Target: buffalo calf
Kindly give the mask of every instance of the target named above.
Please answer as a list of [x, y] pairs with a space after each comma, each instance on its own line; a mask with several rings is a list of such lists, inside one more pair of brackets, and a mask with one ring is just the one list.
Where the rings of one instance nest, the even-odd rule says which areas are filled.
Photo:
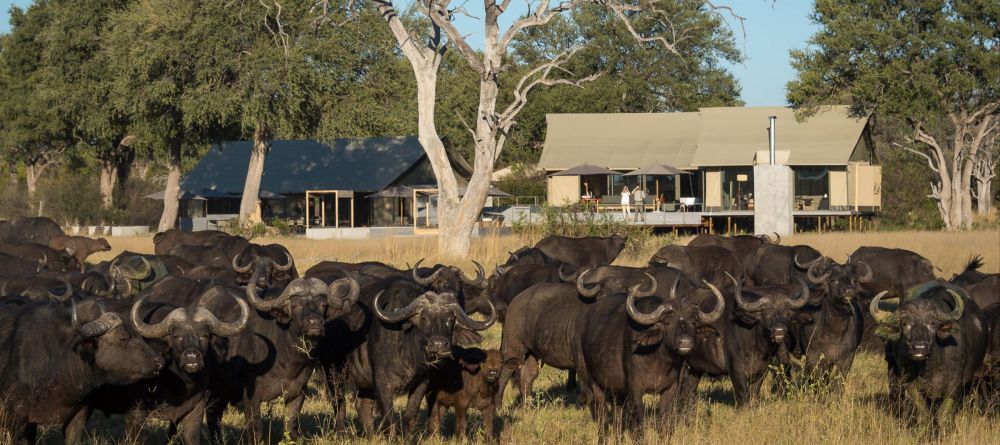
[[465, 436], [467, 424], [467, 412], [469, 408], [479, 409], [483, 413], [484, 431], [486, 439], [492, 438], [495, 408], [494, 396], [498, 391], [498, 381], [502, 364], [501, 355], [498, 350], [484, 350], [477, 348], [468, 348], [454, 347], [451, 359], [447, 360], [432, 374], [427, 398], [429, 410], [427, 428], [430, 435], [437, 435], [443, 417], [448, 408], [454, 408], [456, 413], [455, 437], [461, 438]]

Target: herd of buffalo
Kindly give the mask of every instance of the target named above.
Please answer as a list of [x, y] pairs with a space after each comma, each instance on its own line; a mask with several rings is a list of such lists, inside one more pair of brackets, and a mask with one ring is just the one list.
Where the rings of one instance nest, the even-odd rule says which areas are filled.
[[[983, 274], [979, 257], [948, 281], [936, 277], [931, 262], [912, 251], [862, 246], [842, 264], [807, 246], [786, 246], [776, 237], [699, 235], [686, 246], [672, 245], [660, 249], [644, 268], [611, 265], [626, 244], [622, 237], [548, 238], [513, 253], [489, 275], [477, 262], [474, 278], [454, 266], [416, 264], [405, 271], [379, 262], [347, 263], [324, 260], [300, 274], [289, 251], [279, 244], [261, 245], [227, 233], [167, 231], [154, 236], [155, 254], [122, 253], [109, 261], [91, 265], [84, 262], [94, 252], [111, 250], [106, 241], [65, 235], [56, 223], [45, 218], [20, 218], [0, 224], [0, 435], [17, 443], [35, 443], [39, 426], [61, 428], [68, 444], [81, 441], [92, 413], [124, 414], [127, 432], [138, 433], [148, 417], [164, 420], [185, 444], [200, 443], [203, 437], [219, 437], [223, 411], [231, 405], [245, 414], [247, 441], [262, 441], [262, 404], [282, 398], [287, 436], [299, 437], [298, 419], [311, 377], [318, 374], [333, 405], [335, 430], [345, 429], [346, 401], [353, 398], [364, 433], [414, 432], [423, 401], [427, 401], [427, 433], [437, 434], [444, 412], [456, 409], [456, 435], [464, 435], [468, 408], [482, 411], [485, 437], [493, 439], [505, 388], [512, 383], [524, 403], [543, 364], [569, 371], [568, 384], [605, 432], [612, 412], [622, 414], [628, 429], [642, 424], [644, 395], [658, 395], [658, 422], [665, 434], [694, 399], [701, 378], [729, 378], [737, 406], [755, 402], [767, 374], [799, 366], [836, 377], [848, 375], [858, 348], [885, 352], [889, 396], [907, 409], [916, 428], [933, 434], [946, 433], [953, 424], [954, 413], [969, 392], [1000, 393], [1000, 274]], [[503, 323], [500, 351], [472, 347], [493, 323]], [[393, 400], [400, 395], [408, 396], [403, 412], [396, 416]]]

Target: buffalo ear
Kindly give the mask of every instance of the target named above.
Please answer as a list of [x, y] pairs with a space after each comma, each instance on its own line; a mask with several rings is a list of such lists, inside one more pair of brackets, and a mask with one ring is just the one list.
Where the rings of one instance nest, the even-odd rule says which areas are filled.
[[804, 312], [800, 312], [796, 314], [796, 321], [802, 324], [811, 324], [815, 322], [813, 314]]
[[650, 347], [659, 344], [663, 339], [663, 334], [661, 329], [656, 326], [652, 326], [638, 333], [634, 341], [641, 347]]
[[459, 324], [454, 327], [452, 335], [452, 343], [458, 345], [473, 345], [482, 342], [483, 338], [478, 332], [467, 328]]
[[699, 325], [695, 330], [695, 334], [698, 336], [720, 336], [721, 334], [716, 330], [714, 326], [710, 325]]
[[953, 321], [947, 321], [938, 325], [936, 330], [936, 334], [939, 339], [943, 339], [952, 338], [953, 334], [957, 327], [957, 323]]
[[97, 340], [93, 338], [82, 338], [73, 345], [73, 349], [87, 364], [94, 364], [95, 356], [97, 349]]
[[485, 352], [477, 348], [470, 348], [472, 349], [467, 349], [457, 354], [457, 359], [462, 368], [466, 371], [473, 374], [479, 371], [482, 363], [486, 360], [486, 356]]
[[281, 324], [286, 324], [290, 323], [291, 319], [290, 315], [288, 315], [285, 311], [280, 308], [275, 308], [270, 311], [271, 316], [274, 317], [277, 322]]
[[875, 333], [876, 335], [885, 339], [889, 341], [894, 341], [899, 339], [900, 335], [900, 330], [898, 326], [894, 325], [885, 324], [881, 324], [876, 328]]

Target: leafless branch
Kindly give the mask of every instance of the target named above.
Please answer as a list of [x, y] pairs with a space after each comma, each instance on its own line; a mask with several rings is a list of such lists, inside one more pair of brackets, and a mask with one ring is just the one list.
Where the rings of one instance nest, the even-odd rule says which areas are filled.
[[447, 10], [450, 0], [427, 0], [426, 4], [428, 16], [437, 27], [444, 31], [448, 38], [449, 43], [453, 45], [466, 60], [472, 68], [482, 75], [486, 75], [486, 68], [476, 51], [468, 44], [467, 40], [452, 23], [452, 11]]
[[929, 155], [925, 153], [895, 142], [893, 142], [893, 145], [904, 150], [909, 152], [920, 156], [926, 159], [927, 162], [930, 169], [936, 173], [940, 172], [939, 168], [935, 164], [933, 159]]

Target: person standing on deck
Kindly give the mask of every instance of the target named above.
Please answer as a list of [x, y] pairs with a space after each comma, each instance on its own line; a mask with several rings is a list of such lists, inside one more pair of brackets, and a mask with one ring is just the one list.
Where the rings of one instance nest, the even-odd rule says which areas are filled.
[[634, 201], [637, 206], [636, 217], [637, 220], [645, 221], [645, 208], [644, 201], [646, 194], [638, 184], [632, 191]]
[[622, 208], [623, 216], [624, 221], [628, 222], [630, 218], [630, 206], [631, 194], [626, 184], [621, 191], [621, 199], [620, 203]]

